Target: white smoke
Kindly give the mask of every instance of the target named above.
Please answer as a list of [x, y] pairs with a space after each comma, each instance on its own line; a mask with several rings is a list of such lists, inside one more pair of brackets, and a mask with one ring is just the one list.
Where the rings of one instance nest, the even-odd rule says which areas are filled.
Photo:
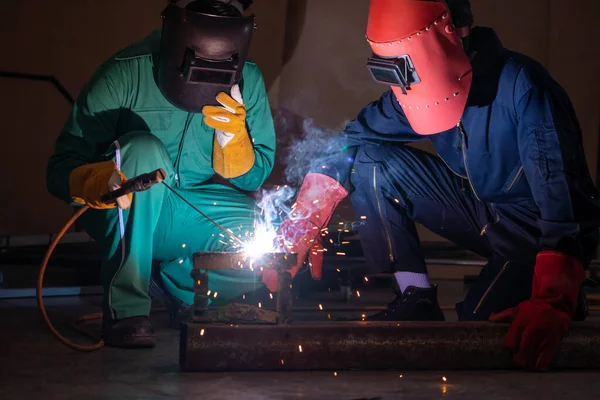
[[323, 161], [318, 155], [334, 150], [335, 143], [332, 139], [338, 137], [339, 132], [322, 128], [315, 125], [313, 120], [306, 118], [303, 122], [303, 135], [301, 139], [292, 142], [287, 149], [286, 155], [284, 158], [285, 169], [284, 173], [286, 182], [291, 185], [298, 185], [310, 170], [317, 170], [323, 167]]

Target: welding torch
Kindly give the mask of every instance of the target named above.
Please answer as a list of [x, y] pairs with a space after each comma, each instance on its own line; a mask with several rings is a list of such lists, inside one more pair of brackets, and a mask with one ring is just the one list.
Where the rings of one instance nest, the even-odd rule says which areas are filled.
[[152, 172], [143, 174], [123, 183], [120, 188], [106, 194], [101, 197], [101, 201], [105, 203], [111, 203], [120, 197], [135, 192], [146, 191], [156, 184], [163, 182], [166, 178], [166, 174], [162, 167]]

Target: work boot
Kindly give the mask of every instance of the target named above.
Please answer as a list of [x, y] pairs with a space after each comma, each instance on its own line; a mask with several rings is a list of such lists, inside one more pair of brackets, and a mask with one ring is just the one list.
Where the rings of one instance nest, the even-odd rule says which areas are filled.
[[437, 285], [432, 285], [432, 288], [419, 288], [410, 286], [402, 293], [397, 289], [393, 290], [396, 294], [395, 300], [388, 304], [388, 308], [385, 310], [368, 317], [364, 320], [371, 321], [445, 321], [444, 315], [439, 305], [437, 297]]
[[154, 330], [147, 316], [134, 316], [115, 321], [108, 319], [103, 321], [102, 336], [106, 346], [121, 348], [153, 348], [156, 344], [156, 338]]

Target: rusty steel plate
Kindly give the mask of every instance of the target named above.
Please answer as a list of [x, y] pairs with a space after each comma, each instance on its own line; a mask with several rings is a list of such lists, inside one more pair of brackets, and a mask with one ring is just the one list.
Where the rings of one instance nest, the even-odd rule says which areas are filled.
[[297, 253], [266, 253], [258, 257], [249, 257], [243, 252], [208, 252], [204, 253], [193, 253], [193, 265], [194, 269], [205, 270], [244, 270], [260, 268], [267, 269], [277, 269], [282, 268], [287, 270], [292, 268], [297, 262]]
[[[381, 322], [332, 322], [328, 323], [296, 323], [275, 326], [245, 325], [230, 325], [191, 323], [182, 326], [180, 341], [180, 366], [183, 371], [198, 372], [221, 371], [311, 370], [472, 370], [513, 369], [512, 356], [501, 344], [509, 325], [480, 322], [450, 323], [446, 322], [409, 323]], [[563, 369], [600, 369], [600, 323], [574, 323], [562, 343], [553, 367]]]

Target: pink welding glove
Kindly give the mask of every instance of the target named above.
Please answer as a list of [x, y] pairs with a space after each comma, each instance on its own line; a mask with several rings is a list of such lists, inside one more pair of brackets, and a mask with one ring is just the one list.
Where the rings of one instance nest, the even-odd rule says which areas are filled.
[[[297, 274], [308, 256], [309, 266], [313, 279], [320, 280], [322, 275], [323, 250], [320, 238], [322, 231], [328, 224], [336, 208], [348, 193], [338, 181], [326, 175], [315, 173], [309, 173], [306, 177], [300, 190], [293, 209], [280, 226], [278, 235], [279, 243], [277, 244], [282, 251], [297, 253], [299, 262], [291, 269], [292, 278]], [[277, 274], [273, 271], [264, 271], [262, 281], [272, 291], [277, 290]]]

